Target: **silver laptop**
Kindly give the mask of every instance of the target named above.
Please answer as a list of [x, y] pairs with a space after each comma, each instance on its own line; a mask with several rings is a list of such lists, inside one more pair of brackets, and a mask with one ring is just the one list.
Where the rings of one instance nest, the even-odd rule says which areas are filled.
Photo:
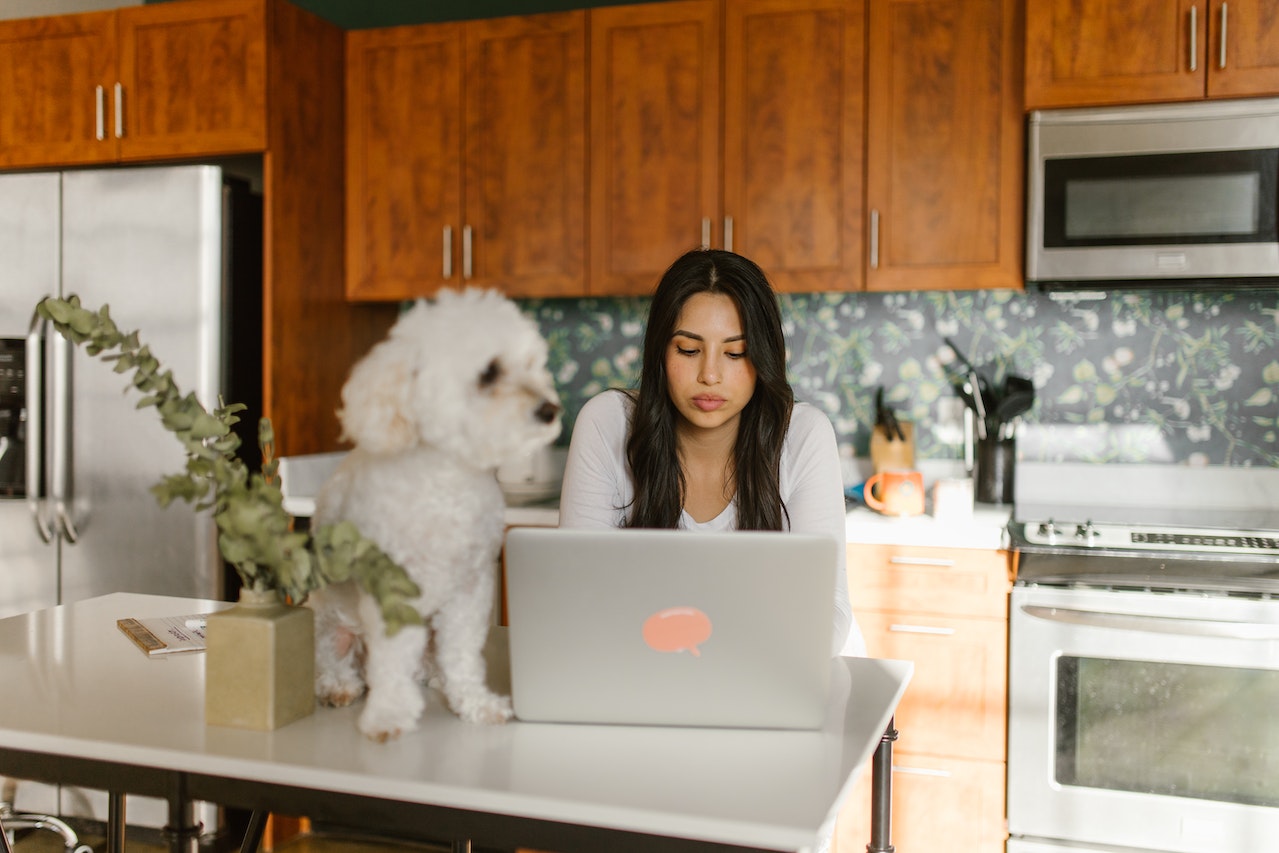
[[506, 541], [506, 579], [513, 704], [517, 718], [528, 721], [776, 728], [819, 728], [825, 720], [829, 682], [837, 545], [833, 539], [780, 532], [701, 532], [662, 530], [593, 531], [530, 527], [510, 529]]

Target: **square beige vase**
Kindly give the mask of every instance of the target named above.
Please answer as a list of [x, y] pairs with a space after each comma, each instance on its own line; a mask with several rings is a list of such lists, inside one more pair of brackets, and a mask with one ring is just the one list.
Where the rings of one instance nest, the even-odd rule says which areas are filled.
[[271, 731], [314, 712], [314, 641], [313, 612], [308, 608], [283, 604], [275, 590], [242, 589], [236, 606], [207, 616], [205, 724]]

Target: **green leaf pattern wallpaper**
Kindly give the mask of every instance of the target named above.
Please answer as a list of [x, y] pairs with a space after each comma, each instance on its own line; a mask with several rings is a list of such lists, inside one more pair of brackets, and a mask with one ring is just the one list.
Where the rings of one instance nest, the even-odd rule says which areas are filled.
[[[1279, 467], [1279, 289], [1199, 290], [1136, 289], [1108, 292], [1100, 299], [1055, 298], [1049, 294], [1000, 291], [782, 295], [781, 300], [789, 352], [789, 373], [798, 398], [817, 405], [832, 418], [840, 442], [860, 458], [867, 455], [877, 387], [900, 418], [915, 421], [919, 458], [962, 458], [961, 402], [953, 386], [955, 355], [942, 339], [949, 337], [983, 373], [998, 383], [1009, 372], [1033, 380], [1036, 400], [1018, 428], [1019, 456], [1043, 461], [1152, 462]], [[609, 387], [631, 387], [637, 381], [648, 301], [640, 297], [572, 300], [524, 300], [521, 307], [537, 321], [551, 347], [551, 367], [567, 409], [562, 444], [567, 442], [577, 410], [592, 396]]]

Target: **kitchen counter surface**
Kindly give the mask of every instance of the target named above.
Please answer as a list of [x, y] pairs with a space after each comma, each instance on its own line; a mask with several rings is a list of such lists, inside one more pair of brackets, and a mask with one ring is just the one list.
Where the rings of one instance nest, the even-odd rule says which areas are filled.
[[[976, 504], [972, 520], [938, 520], [929, 515], [910, 517], [888, 517], [862, 506], [849, 507], [846, 525], [847, 539], [850, 544], [882, 544], [930, 547], [996, 550], [1001, 548], [1003, 531], [1010, 518], [1011, 506]], [[513, 526], [556, 526], [558, 522], [558, 502], [549, 502], [507, 507], [506, 524]]]

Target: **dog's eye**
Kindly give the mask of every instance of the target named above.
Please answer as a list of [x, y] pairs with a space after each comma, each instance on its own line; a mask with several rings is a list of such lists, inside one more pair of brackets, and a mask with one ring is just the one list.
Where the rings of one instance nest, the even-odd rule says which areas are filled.
[[480, 387], [485, 388], [493, 385], [500, 377], [502, 373], [502, 369], [497, 359], [493, 359], [479, 376], [478, 383]]

